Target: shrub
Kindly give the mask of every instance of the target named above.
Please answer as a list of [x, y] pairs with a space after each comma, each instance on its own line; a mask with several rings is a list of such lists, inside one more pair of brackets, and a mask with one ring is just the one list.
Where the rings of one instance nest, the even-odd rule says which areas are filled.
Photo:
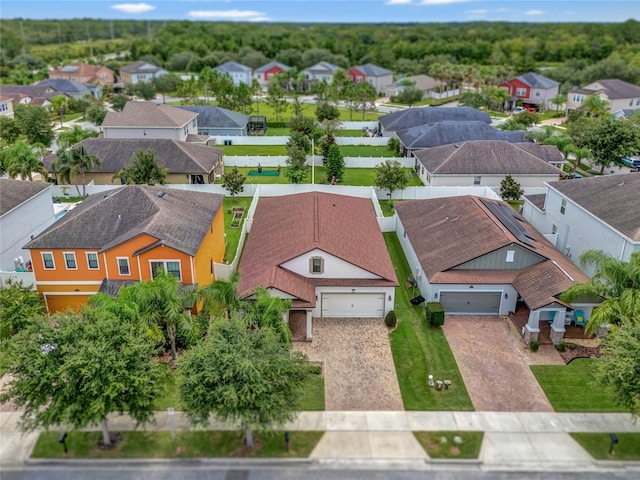
[[563, 352], [566, 350], [566, 346], [565, 342], [559, 342], [555, 347], [559, 352]]
[[532, 352], [537, 352], [539, 348], [539, 342], [536, 340], [532, 340], [529, 345], [530, 348]]
[[387, 327], [391, 328], [395, 327], [397, 322], [397, 318], [395, 313], [393, 310], [389, 311], [385, 318], [385, 323]]
[[400, 149], [400, 142], [398, 138], [392, 137], [389, 140], [387, 145], [389, 150], [390, 150], [397, 153]]
[[443, 325], [445, 318], [444, 314], [444, 310], [440, 302], [428, 302], [426, 305], [426, 317], [427, 321], [431, 326], [436, 327]]
[[313, 364], [308, 364], [306, 368], [307, 368], [309, 374], [314, 375], [321, 375], [322, 373], [322, 367], [321, 365]]

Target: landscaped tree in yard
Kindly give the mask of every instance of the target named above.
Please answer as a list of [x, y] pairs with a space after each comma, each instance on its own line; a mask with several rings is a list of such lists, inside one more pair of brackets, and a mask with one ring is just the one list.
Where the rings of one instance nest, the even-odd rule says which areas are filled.
[[343, 179], [345, 168], [344, 160], [338, 145], [334, 144], [329, 147], [328, 154], [326, 160], [327, 175], [327, 179], [330, 183], [337, 182], [341, 182]]
[[3, 165], [10, 178], [16, 178], [27, 179], [33, 182], [33, 173], [39, 173], [43, 178], [43, 180], [47, 178], [48, 172], [43, 163], [42, 159], [45, 153], [44, 148], [38, 145], [34, 146], [28, 144], [21, 140], [18, 140], [12, 145], [6, 148], [2, 153]]
[[397, 160], [386, 160], [375, 168], [375, 172], [374, 185], [379, 188], [389, 191], [389, 198], [391, 198], [393, 191], [405, 189], [409, 181], [406, 170]]
[[95, 309], [88, 309], [82, 314], [69, 313], [56, 315], [53, 319], [45, 318], [28, 326], [14, 337], [8, 346], [10, 380], [0, 396], [0, 402], [11, 401], [22, 413], [20, 425], [26, 431], [68, 424], [73, 430], [99, 424], [102, 431], [102, 443], [106, 446], [112, 445], [112, 438], [108, 428], [107, 415], [116, 412], [129, 415], [139, 425], [153, 419], [153, 403], [158, 394], [162, 372], [153, 356], [155, 349], [141, 332], [139, 325], [120, 320], [115, 315]]
[[113, 95], [110, 99], [110, 102], [113, 109], [113, 110], [118, 111], [122, 111], [127, 102], [130, 100], [129, 96], [122, 94], [115, 94], [117, 95]]
[[601, 167], [600, 173], [612, 165], [623, 165], [621, 161], [622, 157], [633, 155], [640, 151], [640, 132], [632, 123], [624, 121], [618, 121], [611, 117], [604, 117], [606, 118], [596, 119], [594, 123], [585, 123], [590, 127], [581, 135], [580, 144], [577, 140], [576, 143], [579, 147], [585, 147], [589, 149], [593, 157], [593, 162]]
[[588, 95], [583, 102], [582, 107], [591, 117], [600, 117], [608, 114], [609, 102], [603, 99], [597, 95]]
[[561, 106], [565, 105], [567, 101], [567, 95], [565, 94], [561, 94], [559, 93], [550, 99], [550, 102], [554, 104], [556, 107], [556, 113], [558, 113]]
[[296, 184], [302, 183], [306, 178], [307, 165], [306, 164], [306, 153], [304, 149], [297, 145], [292, 145], [287, 147], [288, 156], [286, 160], [287, 167], [285, 170], [285, 175], [290, 179], [291, 183]]
[[506, 175], [504, 179], [501, 181], [500, 188], [500, 194], [503, 199], [508, 200], [519, 200], [524, 192], [519, 183], [510, 175]]
[[[86, 196], [86, 180], [85, 175], [95, 167], [101, 165], [101, 161], [98, 157], [88, 154], [84, 145], [80, 146], [59, 152], [56, 160], [53, 166], [55, 171], [57, 171], [61, 180], [67, 184], [71, 184], [77, 176], [81, 176], [83, 189], [82, 196]], [[77, 194], [80, 195], [80, 190], [76, 183]]]
[[306, 359], [300, 352], [292, 351], [290, 344], [283, 343], [271, 328], [249, 329], [242, 320], [233, 317], [228, 321], [216, 321], [208, 339], [190, 348], [178, 362], [179, 378], [179, 389], [184, 409], [190, 421], [197, 425], [207, 425], [211, 414], [220, 420], [240, 423], [245, 432], [245, 444], [250, 448], [254, 447], [253, 430], [271, 430], [295, 418], [295, 410], [309, 369], [305, 368]]
[[271, 82], [268, 88], [267, 95], [265, 102], [268, 105], [273, 109], [276, 118], [276, 122], [279, 122], [281, 114], [285, 112], [288, 107], [288, 103], [285, 98], [285, 93], [281, 86], [276, 82]]
[[235, 166], [232, 170], [222, 176], [223, 183], [222, 185], [230, 194], [233, 197], [244, 190], [244, 184], [246, 177], [240, 173], [240, 172]]
[[155, 156], [155, 152], [151, 149], [146, 151], [138, 150], [130, 160], [126, 167], [115, 174], [113, 177], [116, 178], [124, 179], [126, 184], [142, 184], [153, 185], [158, 184], [163, 185], [166, 183], [166, 179], [169, 169], [162, 166], [161, 161]]
[[640, 252], [631, 253], [629, 262], [618, 260], [600, 251], [594, 250], [587, 250], [579, 257], [583, 270], [592, 265], [595, 269], [590, 281], [574, 285], [561, 295], [561, 299], [570, 302], [578, 298], [602, 298], [603, 302], [595, 309], [585, 327], [585, 334], [593, 334], [604, 324], [636, 324], [640, 322]]
[[239, 275], [237, 270], [234, 271], [229, 280], [216, 280], [208, 285], [200, 288], [197, 293], [197, 300], [203, 302], [202, 309], [211, 315], [216, 314], [220, 309], [224, 309], [224, 318], [228, 321], [234, 311], [235, 312], [244, 304], [238, 296]]
[[52, 111], [58, 115], [60, 120], [60, 126], [63, 127], [63, 119], [65, 111], [67, 110], [69, 98], [65, 95], [56, 95], [51, 98], [51, 107]]
[[25, 138], [27, 142], [33, 145], [41, 145], [48, 149], [55, 137], [51, 124], [49, 113], [45, 108], [39, 106], [18, 104], [14, 110], [14, 119], [21, 133]]
[[244, 303], [245, 311], [242, 319], [249, 328], [269, 328], [273, 330], [282, 343], [291, 343], [292, 340], [290, 327], [283, 321], [283, 316], [291, 307], [291, 300], [270, 295], [265, 288], [258, 288], [256, 292], [256, 296], [255, 300], [251, 300]]
[[90, 105], [85, 112], [85, 118], [90, 121], [97, 125], [101, 125], [105, 118], [107, 113], [107, 111], [103, 104], [99, 103]]
[[39, 293], [31, 288], [23, 285], [21, 281], [14, 282], [9, 278], [0, 289], [0, 341], [3, 341], [23, 330], [27, 325], [33, 321], [34, 317], [42, 317], [44, 310], [44, 303]]
[[74, 145], [87, 138], [93, 138], [98, 137], [99, 133], [97, 130], [84, 129], [79, 125], [75, 124], [71, 129], [60, 132], [57, 139], [58, 146], [61, 148], [68, 148]]
[[318, 122], [322, 122], [326, 120], [335, 120], [340, 118], [340, 113], [339, 109], [335, 106], [328, 103], [329, 102], [324, 101], [317, 104], [316, 109], [316, 117]]
[[422, 100], [424, 96], [424, 92], [421, 90], [415, 87], [415, 82], [407, 81], [405, 79], [405, 88], [399, 93], [391, 99], [394, 102], [407, 105], [410, 107], [414, 104]]

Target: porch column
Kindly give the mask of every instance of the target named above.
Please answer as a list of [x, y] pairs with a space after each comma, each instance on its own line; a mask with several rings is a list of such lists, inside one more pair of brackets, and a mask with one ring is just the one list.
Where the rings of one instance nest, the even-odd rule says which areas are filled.
[[312, 338], [312, 310], [306, 310], [306, 340], [311, 342]]
[[536, 310], [531, 310], [529, 316], [527, 324], [523, 328], [523, 333], [524, 341], [528, 346], [531, 341], [538, 340], [539, 328], [539, 320], [540, 312]]
[[563, 341], [565, 330], [565, 326], [564, 321], [565, 319], [566, 309], [556, 310], [553, 323], [551, 325], [550, 336], [551, 342], [555, 345]]
[[282, 314], [282, 318], [284, 323], [288, 325], [289, 323], [289, 312], [288, 310]]

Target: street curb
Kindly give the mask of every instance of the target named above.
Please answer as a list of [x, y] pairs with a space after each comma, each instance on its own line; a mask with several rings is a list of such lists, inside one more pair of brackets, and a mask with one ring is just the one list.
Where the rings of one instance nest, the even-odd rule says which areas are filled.
[[24, 460], [24, 464], [33, 466], [62, 465], [74, 466], [119, 465], [134, 465], [138, 466], [151, 465], [162, 465], [167, 464], [229, 466], [235, 467], [244, 465], [254, 467], [262, 465], [271, 467], [281, 465], [291, 466], [298, 465], [310, 465], [317, 462], [308, 458], [257, 458], [227, 457], [223, 458], [205, 457], [195, 457], [193, 458], [152, 458], [148, 459], [140, 458], [136, 458], [128, 459], [124, 458], [102, 459], [91, 458], [71, 459], [62, 459], [28, 458]]
[[631, 467], [632, 468], [640, 469], [640, 461], [624, 460], [594, 460], [594, 464], [599, 468], [608, 468], [612, 469], [617, 468], [623, 469]]

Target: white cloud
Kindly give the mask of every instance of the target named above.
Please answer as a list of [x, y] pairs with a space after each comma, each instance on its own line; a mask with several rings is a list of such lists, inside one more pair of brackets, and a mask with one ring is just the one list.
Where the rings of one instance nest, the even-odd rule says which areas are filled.
[[418, 3], [421, 5], [442, 5], [456, 3], [464, 3], [472, 0], [420, 0]]
[[522, 15], [533, 16], [543, 15], [545, 12], [541, 10], [529, 10], [525, 12]]
[[385, 3], [385, 5], [392, 5], [407, 4], [411, 4], [412, 2], [412, 0], [387, 0]]
[[156, 7], [145, 3], [127, 3], [125, 4], [116, 4], [111, 6], [110, 8], [116, 10], [126, 13], [133, 13], [131, 14], [144, 13], [150, 11], [155, 10]]
[[195, 11], [191, 11], [187, 14], [193, 18], [217, 20], [242, 21], [258, 22], [259, 21], [270, 21], [269, 17], [263, 12], [247, 10], [199, 10]]
[[488, 13], [488, 10], [486, 9], [475, 9], [467, 12], [467, 13], [477, 15], [483, 15]]

